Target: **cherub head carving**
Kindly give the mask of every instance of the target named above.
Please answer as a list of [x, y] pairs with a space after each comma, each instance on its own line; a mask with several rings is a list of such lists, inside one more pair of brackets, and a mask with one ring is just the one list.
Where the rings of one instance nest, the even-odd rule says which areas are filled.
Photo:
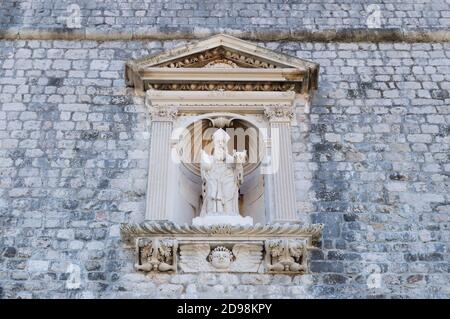
[[227, 269], [230, 265], [234, 257], [231, 251], [225, 247], [221, 246], [219, 246], [212, 250], [208, 257], [208, 261], [210, 262], [212, 266], [218, 269]]

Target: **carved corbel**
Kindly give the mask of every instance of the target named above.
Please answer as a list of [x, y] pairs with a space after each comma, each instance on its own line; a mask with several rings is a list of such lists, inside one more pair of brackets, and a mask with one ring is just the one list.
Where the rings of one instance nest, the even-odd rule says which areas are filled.
[[177, 266], [177, 253], [178, 245], [177, 240], [165, 238], [166, 239], [151, 238], [153, 239], [145, 238], [138, 238], [136, 241], [136, 249], [137, 261], [134, 267], [138, 270], [149, 272], [151, 271], [164, 272], [172, 271], [176, 272]]
[[265, 241], [265, 248], [266, 256], [265, 254], [266, 271], [270, 272], [291, 273], [298, 273], [305, 272], [307, 268], [306, 252], [306, 243], [304, 240], [294, 239], [271, 239]]

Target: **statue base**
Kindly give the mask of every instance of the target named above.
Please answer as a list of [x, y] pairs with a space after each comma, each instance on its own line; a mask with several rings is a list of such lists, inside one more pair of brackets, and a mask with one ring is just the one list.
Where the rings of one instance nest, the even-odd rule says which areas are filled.
[[253, 218], [248, 216], [244, 217], [240, 216], [224, 215], [211, 215], [209, 216], [197, 217], [193, 219], [192, 225], [197, 226], [205, 226], [220, 225], [243, 226], [253, 226]]

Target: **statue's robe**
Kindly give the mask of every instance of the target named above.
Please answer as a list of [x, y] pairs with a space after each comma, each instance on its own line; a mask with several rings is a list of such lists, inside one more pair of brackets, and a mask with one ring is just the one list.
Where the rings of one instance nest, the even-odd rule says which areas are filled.
[[238, 198], [239, 186], [235, 172], [235, 164], [217, 160], [213, 157], [205, 154], [202, 163], [202, 176], [204, 183], [203, 201], [204, 201], [202, 209], [201, 216], [210, 215], [239, 215], [238, 204]]

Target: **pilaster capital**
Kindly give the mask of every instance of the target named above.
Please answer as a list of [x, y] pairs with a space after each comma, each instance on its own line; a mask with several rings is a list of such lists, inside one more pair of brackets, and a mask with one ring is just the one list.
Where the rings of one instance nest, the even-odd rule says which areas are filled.
[[163, 122], [170, 122], [174, 121], [178, 114], [178, 110], [176, 107], [172, 106], [154, 106], [150, 108], [150, 114], [152, 121]]
[[265, 116], [269, 119], [270, 122], [285, 122], [290, 123], [294, 116], [294, 113], [291, 107], [287, 107], [269, 106], [264, 111]]

